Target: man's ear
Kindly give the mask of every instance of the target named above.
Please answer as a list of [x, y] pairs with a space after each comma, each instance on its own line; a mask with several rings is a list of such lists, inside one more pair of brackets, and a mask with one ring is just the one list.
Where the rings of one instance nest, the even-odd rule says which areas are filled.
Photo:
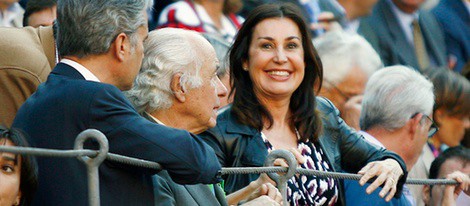
[[443, 110], [442, 107], [441, 109], [437, 109], [434, 114], [433, 117], [434, 117], [434, 121], [438, 124], [443, 121], [444, 121], [443, 119], [446, 114]]
[[408, 123], [406, 124], [409, 124], [409, 131], [411, 134], [412, 138], [414, 138], [416, 133], [419, 132], [422, 127], [422, 125], [420, 123], [423, 117], [423, 114], [421, 113], [416, 114], [413, 118], [409, 119]]
[[120, 33], [113, 42], [110, 49], [111, 50], [113, 51], [115, 57], [121, 62], [125, 60], [125, 55], [131, 47], [129, 37], [124, 33]]
[[425, 204], [426, 205], [430, 205], [431, 195], [431, 189], [429, 185], [424, 185], [422, 192], [423, 201]]
[[181, 81], [182, 73], [178, 72], [179, 73], [174, 74], [171, 80], [170, 87], [171, 90], [174, 95], [176, 100], [182, 103], [184, 103], [186, 99], [186, 95], [185, 90], [184, 91], [182, 84], [181, 86]]

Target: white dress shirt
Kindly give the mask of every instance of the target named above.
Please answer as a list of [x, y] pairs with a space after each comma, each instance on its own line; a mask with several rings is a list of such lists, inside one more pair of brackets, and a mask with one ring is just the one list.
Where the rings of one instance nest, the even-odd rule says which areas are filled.
[[76, 62], [72, 60], [63, 58], [60, 62], [68, 65], [72, 67], [80, 73], [85, 79], [85, 80], [90, 81], [100, 82], [100, 80], [90, 71], [82, 65], [77, 62]]

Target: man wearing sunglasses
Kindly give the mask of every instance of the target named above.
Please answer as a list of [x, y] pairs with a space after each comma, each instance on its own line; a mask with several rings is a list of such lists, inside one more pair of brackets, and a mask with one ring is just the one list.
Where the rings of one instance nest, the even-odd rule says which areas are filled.
[[[380, 70], [374, 73], [367, 83], [362, 103], [362, 110], [360, 118], [360, 122], [361, 132], [365, 139], [376, 146], [385, 148], [398, 154], [405, 162], [408, 172], [413, 167], [421, 153], [422, 149], [428, 138], [433, 136], [438, 129], [431, 118], [434, 103], [433, 84], [419, 73], [410, 68], [403, 66], [392, 66]], [[371, 193], [366, 191], [367, 185], [363, 187], [354, 181], [345, 181], [346, 201], [348, 205], [414, 205], [415, 203], [410, 191], [405, 185], [403, 191], [403, 195], [398, 198], [393, 198], [390, 202], [386, 202], [380, 197], [387, 194]]]

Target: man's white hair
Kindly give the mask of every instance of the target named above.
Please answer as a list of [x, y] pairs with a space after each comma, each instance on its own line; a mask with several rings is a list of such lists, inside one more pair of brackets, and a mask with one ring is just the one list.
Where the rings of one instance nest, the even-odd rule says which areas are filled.
[[133, 88], [125, 93], [140, 114], [145, 111], [150, 112], [157, 110], [168, 109], [173, 103], [172, 98], [173, 94], [170, 85], [173, 76], [178, 73], [182, 73], [180, 84], [185, 91], [199, 87], [203, 84], [199, 74], [203, 63], [202, 53], [198, 51], [200, 44], [196, 44], [196, 41], [207, 41], [198, 33], [194, 31], [171, 28], [164, 28], [149, 32], [148, 38], [144, 43], [145, 48], [143, 61], [141, 70], [135, 80]]
[[[362, 37], [356, 34], [350, 34], [340, 30], [337, 30], [328, 32], [317, 38], [313, 41], [322, 62], [324, 71], [323, 75], [323, 79], [335, 85], [341, 83], [352, 68], [357, 67], [364, 71], [368, 77], [377, 70], [383, 67], [383, 65], [379, 56], [369, 43]], [[325, 87], [331, 87], [331, 84], [324, 84]]]

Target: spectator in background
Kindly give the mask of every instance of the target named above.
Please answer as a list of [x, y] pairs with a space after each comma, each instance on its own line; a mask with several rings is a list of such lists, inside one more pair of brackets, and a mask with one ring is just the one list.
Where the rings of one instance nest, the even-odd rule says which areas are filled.
[[[127, 96], [144, 117], [157, 124], [186, 130], [198, 135], [207, 129], [215, 126], [219, 105], [219, 98], [226, 96], [227, 91], [216, 74], [219, 64], [214, 50], [211, 46], [202, 36], [195, 32], [180, 29], [164, 28], [149, 33], [149, 37], [145, 44], [145, 55], [141, 71], [137, 77], [133, 89], [127, 92]], [[232, 194], [226, 198], [220, 185], [180, 185], [171, 180], [168, 172], [162, 170], [154, 179], [155, 205], [165, 206], [170, 205], [228, 205], [238, 205], [241, 199], [246, 199], [251, 194], [254, 199], [248, 203], [252, 204], [265, 205], [279, 205], [282, 200], [281, 195], [272, 184], [263, 184], [259, 181], [254, 182], [251, 186], [239, 193], [244, 193], [236, 197]], [[259, 192], [264, 189], [264, 193]]]
[[17, 0], [0, 0], [0, 27], [22, 27], [23, 18], [24, 10], [20, 5]]
[[[38, 184], [37, 164], [33, 156], [27, 155], [21, 155], [4, 152], [0, 152], [0, 205], [9, 206], [26, 206], [30, 205]], [[0, 146], [7, 146], [30, 147], [23, 135], [17, 130], [13, 129], [9, 129], [3, 126], [0, 126]]]
[[423, 71], [431, 66], [447, 66], [447, 62], [445, 45], [443, 33], [436, 19], [430, 12], [424, 11], [419, 9], [424, 0], [409, 1], [407, 0], [379, 0], [375, 7], [371, 16], [364, 18], [361, 22], [358, 32], [365, 37], [379, 54], [385, 66], [390, 66], [398, 64], [409, 66], [419, 71]]
[[[470, 82], [460, 75], [453, 72], [446, 68], [434, 69], [429, 71], [428, 76], [435, 86], [435, 91], [436, 101], [433, 112], [433, 118], [440, 129], [432, 139], [424, 146], [423, 151], [415, 167], [410, 172], [409, 176], [412, 178], [428, 178], [429, 174], [429, 170], [432, 162], [447, 146], [451, 147], [458, 146], [463, 138], [465, 133], [465, 129], [470, 128]], [[423, 186], [419, 185], [414, 185], [410, 187], [415, 198], [418, 206], [423, 205], [422, 190]]]
[[162, 12], [159, 19], [158, 28], [166, 27], [181, 28], [198, 31], [198, 32], [205, 33], [216, 34], [227, 41], [227, 43], [232, 43], [233, 39], [244, 20], [244, 19], [235, 13], [240, 9], [242, 5], [240, 0], [215, 0], [217, 1], [209, 0], [182, 0], [169, 5]]
[[464, 190], [465, 186], [470, 186], [470, 181], [469, 177], [470, 173], [470, 149], [460, 146], [455, 147], [451, 147], [439, 155], [432, 163], [429, 173], [429, 178], [434, 179], [441, 178], [454, 179], [461, 183], [460, 185], [433, 185], [435, 186], [425, 185], [423, 191], [423, 199], [426, 205], [431, 206], [467, 206], [470, 201], [470, 188]]
[[[228, 56], [228, 52], [230, 45], [229, 43], [228, 43], [223, 39], [215, 35], [204, 33], [203, 35], [215, 49], [217, 57], [219, 60], [219, 68], [217, 71], [217, 75], [227, 89], [228, 93], [230, 93], [231, 89], [230, 80], [230, 76]], [[224, 95], [226, 96], [220, 97], [220, 107], [222, 108], [229, 104], [233, 101], [233, 98], [229, 98], [228, 95]]]
[[47, 77], [58, 60], [56, 53], [54, 34], [54, 29], [52, 25], [48, 27], [34, 28], [30, 27], [18, 28], [0, 28], [0, 106], [0, 123], [10, 127], [16, 114], [20, 107], [30, 95], [32, 95], [40, 84], [46, 81]]
[[[437, 127], [431, 118], [434, 101], [433, 87], [432, 83], [419, 73], [410, 68], [403, 66], [393, 66], [384, 68], [374, 73], [370, 78], [365, 89], [362, 105], [362, 112], [360, 118], [361, 134], [371, 143], [379, 147], [395, 152], [405, 161], [406, 167], [409, 171], [416, 162], [427, 139], [435, 134]], [[380, 194], [377, 192], [366, 191], [366, 187], [361, 187], [357, 181], [345, 180], [346, 205], [414, 205], [414, 200], [406, 184], [403, 190], [403, 195], [399, 198], [393, 198], [390, 202], [386, 202], [381, 198], [386, 194]]]
[[442, 27], [444, 33], [447, 50], [447, 55], [455, 59], [455, 66], [450, 68], [458, 73], [462, 73], [465, 64], [470, 64], [470, 0], [441, 0], [439, 3], [432, 11], [438, 21]]
[[24, 14], [23, 23], [24, 26], [33, 26], [31, 27], [47, 26], [52, 25], [57, 16], [56, 12], [57, 8], [57, 0], [29, 0], [27, 4], [26, 9]]
[[315, 47], [322, 61], [324, 73], [323, 80], [324, 83], [320, 91], [319, 95], [327, 98], [332, 101], [339, 110], [342, 118], [350, 126], [359, 131], [359, 119], [361, 108], [362, 95], [369, 77], [382, 66], [380, 58], [370, 44], [363, 38], [356, 34], [350, 34], [340, 31], [330, 31], [319, 37], [314, 40]]
[[[60, 32], [58, 36], [59, 53], [63, 58], [48, 77], [47, 81], [22, 105], [15, 118], [13, 125], [30, 136], [31, 145], [43, 148], [72, 149], [77, 135], [85, 129], [92, 128], [99, 130], [106, 136], [109, 142], [109, 152], [160, 163], [169, 173], [175, 182], [183, 184], [215, 183], [221, 180], [218, 174], [221, 167], [213, 150], [201, 141], [185, 131], [170, 128], [152, 123], [140, 116], [122, 92], [131, 88], [141, 66], [143, 55], [143, 42], [148, 33], [146, 11], [152, 2], [148, 0], [59, 0], [57, 7]], [[88, 201], [86, 169], [82, 163], [72, 158], [39, 158], [39, 177], [41, 181], [34, 203], [40, 205], [86, 205]], [[105, 160], [99, 167], [100, 183], [100, 200], [102, 205], [154, 205], [154, 200], [151, 176], [158, 171]], [[85, 145], [94, 148], [98, 146], [95, 141], [90, 141]]]
[[338, 20], [342, 27], [345, 31], [352, 34], [357, 33], [358, 27], [359, 29], [360, 21], [361, 17], [369, 16], [372, 12], [373, 7], [374, 7], [378, 0], [318, 0], [321, 2], [331, 2], [330, 4], [326, 3], [322, 3], [319, 5], [323, 5], [322, 11], [332, 12], [334, 16]]

